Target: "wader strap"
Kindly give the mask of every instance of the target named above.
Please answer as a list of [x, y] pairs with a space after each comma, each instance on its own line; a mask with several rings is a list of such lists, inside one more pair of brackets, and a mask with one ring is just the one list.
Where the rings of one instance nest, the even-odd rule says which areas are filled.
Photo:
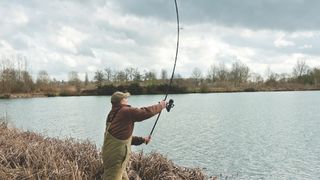
[[111, 125], [111, 122], [107, 122], [106, 125], [105, 134], [107, 134], [109, 129]]
[[121, 109], [120, 107], [113, 115], [111, 118], [109, 113], [109, 115], [108, 115], [106, 123], [106, 127], [105, 134], [107, 134], [109, 129], [111, 125], [111, 123], [116, 116], [117, 114]]

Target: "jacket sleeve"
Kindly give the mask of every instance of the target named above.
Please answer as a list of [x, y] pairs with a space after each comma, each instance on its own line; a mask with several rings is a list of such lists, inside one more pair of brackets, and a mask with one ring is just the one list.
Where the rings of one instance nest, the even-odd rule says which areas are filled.
[[139, 122], [147, 119], [161, 112], [162, 108], [161, 104], [156, 104], [151, 106], [139, 108], [130, 108], [129, 114], [131, 118], [134, 122]]
[[131, 146], [132, 145], [137, 145], [135, 146], [140, 145], [144, 143], [145, 143], [145, 139], [142, 137], [132, 136]]

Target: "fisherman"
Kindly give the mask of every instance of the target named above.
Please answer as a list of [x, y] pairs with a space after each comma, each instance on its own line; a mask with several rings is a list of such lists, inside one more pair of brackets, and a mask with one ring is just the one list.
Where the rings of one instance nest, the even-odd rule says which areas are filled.
[[152, 137], [140, 137], [132, 136], [133, 131], [135, 122], [140, 122], [149, 118], [161, 112], [166, 107], [167, 103], [166, 101], [162, 101], [157, 104], [151, 106], [140, 108], [135, 108], [128, 105], [128, 98], [130, 95], [130, 93], [124, 93], [119, 91], [114, 93], [111, 97], [112, 108], [109, 113], [107, 117], [106, 130], [105, 130], [103, 147], [102, 148], [103, 166], [104, 170], [103, 177], [104, 180], [114, 180], [129, 179], [126, 171], [126, 167], [130, 157], [131, 149], [131, 145], [140, 145], [144, 143], [148, 144], [151, 138]]

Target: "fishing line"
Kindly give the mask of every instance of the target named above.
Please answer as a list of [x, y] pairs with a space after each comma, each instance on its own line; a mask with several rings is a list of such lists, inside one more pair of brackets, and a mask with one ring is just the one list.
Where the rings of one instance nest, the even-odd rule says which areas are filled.
[[[165, 102], [167, 98], [168, 97], [169, 91], [172, 84], [175, 71], [178, 54], [179, 46], [179, 36], [180, 32], [179, 21], [179, 14], [178, 9], [177, 0], [174, 0], [175, 4], [176, 13], [177, 23], [177, 39], [176, 48], [175, 59], [173, 68], [169, 84], [167, 87], [166, 92], [166, 94], [164, 100]], [[161, 114], [161, 112], [160, 112], [157, 117], [157, 118], [149, 135], [149, 137], [151, 137], [154, 130], [156, 126], [158, 121]], [[168, 112], [169, 112], [172, 107], [174, 106], [173, 104], [173, 100], [171, 99], [170, 98], [169, 103], [166, 108]]]

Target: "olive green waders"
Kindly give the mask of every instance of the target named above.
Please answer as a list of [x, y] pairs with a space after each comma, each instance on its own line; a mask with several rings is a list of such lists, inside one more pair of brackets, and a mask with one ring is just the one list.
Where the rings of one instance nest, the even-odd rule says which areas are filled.
[[103, 165], [104, 171], [103, 176], [103, 180], [123, 180], [121, 179], [129, 180], [128, 176], [126, 172], [126, 167], [127, 163], [129, 160], [131, 152], [131, 140], [132, 136], [126, 140], [120, 140], [114, 137], [109, 133], [108, 132], [109, 126], [110, 128], [110, 123], [107, 123], [107, 125], [104, 137], [104, 143], [102, 149]]

